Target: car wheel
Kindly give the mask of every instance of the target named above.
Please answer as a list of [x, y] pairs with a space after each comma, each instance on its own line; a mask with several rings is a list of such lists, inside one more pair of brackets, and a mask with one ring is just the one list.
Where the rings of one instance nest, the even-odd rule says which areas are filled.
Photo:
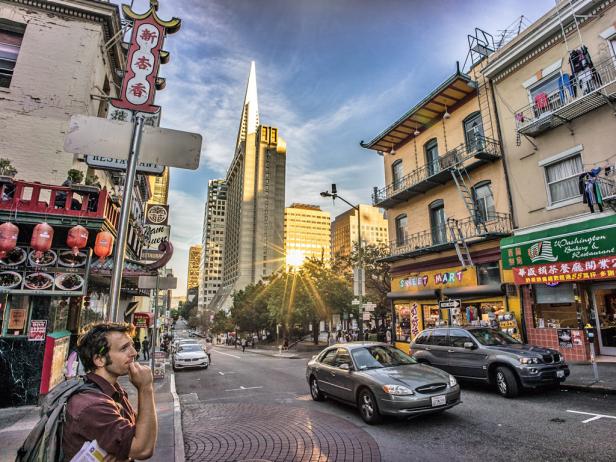
[[375, 398], [371, 391], [364, 389], [360, 391], [358, 398], [358, 406], [362, 419], [367, 423], [371, 425], [380, 423], [382, 421], [382, 417], [378, 409], [377, 403]]
[[310, 382], [310, 388], [311, 396], [314, 401], [323, 401], [325, 398], [318, 386], [318, 383], [315, 377], [311, 377]]
[[503, 367], [497, 367], [495, 375], [495, 381], [497, 388], [497, 390], [501, 396], [508, 398], [512, 398], [516, 397], [519, 393], [519, 386], [516, 379], [515, 375], [509, 368]]

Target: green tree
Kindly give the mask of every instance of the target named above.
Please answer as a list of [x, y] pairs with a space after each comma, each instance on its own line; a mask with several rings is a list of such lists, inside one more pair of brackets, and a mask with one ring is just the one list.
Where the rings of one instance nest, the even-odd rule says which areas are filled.
[[260, 281], [256, 284], [250, 284], [242, 290], [238, 291], [233, 294], [233, 304], [230, 310], [231, 318], [238, 327], [240, 331], [254, 333], [264, 329], [271, 329], [273, 325], [269, 312], [266, 294], [267, 286], [265, 282]]
[[235, 330], [234, 329], [235, 325], [230, 317], [225, 311], [222, 310], [215, 312], [212, 324], [210, 329], [213, 334], [220, 334]]

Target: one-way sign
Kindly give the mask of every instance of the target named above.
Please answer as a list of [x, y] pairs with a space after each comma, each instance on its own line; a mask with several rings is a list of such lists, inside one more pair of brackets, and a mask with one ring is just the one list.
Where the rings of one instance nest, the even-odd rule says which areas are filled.
[[461, 307], [461, 300], [459, 299], [448, 299], [450, 300], [439, 301], [439, 307], [442, 309], [448, 309], [457, 308]]

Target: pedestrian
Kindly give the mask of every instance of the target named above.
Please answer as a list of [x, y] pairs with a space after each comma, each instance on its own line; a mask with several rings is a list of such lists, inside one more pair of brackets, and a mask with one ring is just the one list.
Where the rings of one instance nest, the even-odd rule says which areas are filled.
[[142, 342], [143, 352], [143, 356], [144, 360], [149, 360], [150, 356], [150, 345], [147, 335]]
[[208, 339], [207, 341], [206, 339], [205, 350], [205, 351], [208, 357], [208, 363], [211, 364], [211, 351], [213, 347], [212, 342]]
[[134, 347], [137, 353], [137, 357], [136, 360], [138, 360], [140, 351], [141, 351], [141, 343], [138, 337], [135, 337], [133, 340]]
[[[152, 457], [156, 443], [158, 430], [153, 388], [153, 376], [150, 368], [135, 361], [138, 355], [130, 336], [131, 326], [125, 323], [103, 323], [89, 325], [77, 341], [77, 349], [81, 361], [87, 373], [85, 380], [91, 383], [99, 389], [95, 391], [83, 391], [72, 396], [68, 401], [66, 409], [66, 416], [61, 443], [65, 461], [71, 460], [86, 442], [95, 441], [108, 455], [108, 460], [121, 461], [137, 459], [142, 460]], [[138, 415], [128, 400], [128, 394], [118, 382], [118, 378], [127, 375], [138, 390]]]
[[390, 328], [387, 328], [386, 333], [386, 341], [389, 345], [390, 344], [392, 339], [391, 330]]
[[246, 349], [247, 342], [245, 338], [242, 338], [241, 340], [242, 352], [245, 352], [245, 347]]

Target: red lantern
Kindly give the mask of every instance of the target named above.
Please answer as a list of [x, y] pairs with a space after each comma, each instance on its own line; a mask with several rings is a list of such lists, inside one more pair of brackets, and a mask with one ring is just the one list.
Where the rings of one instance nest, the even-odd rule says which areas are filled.
[[78, 254], [79, 250], [85, 247], [87, 243], [89, 233], [87, 229], [82, 226], [78, 225], [71, 228], [68, 232], [67, 241], [66, 240], [67, 246], [71, 248], [74, 255]]
[[102, 231], [97, 234], [94, 249], [95, 254], [98, 256], [100, 261], [104, 261], [106, 257], [110, 256], [112, 254], [114, 237], [111, 233], [106, 231]]
[[44, 223], [37, 224], [34, 228], [31, 240], [30, 245], [35, 251], [34, 258], [38, 260], [42, 257], [44, 252], [48, 251], [51, 247], [53, 239], [54, 231], [52, 227], [48, 224], [44, 222]]
[[15, 248], [18, 237], [19, 229], [17, 226], [9, 222], [7, 222], [0, 225], [0, 258], [4, 258], [6, 254]]

